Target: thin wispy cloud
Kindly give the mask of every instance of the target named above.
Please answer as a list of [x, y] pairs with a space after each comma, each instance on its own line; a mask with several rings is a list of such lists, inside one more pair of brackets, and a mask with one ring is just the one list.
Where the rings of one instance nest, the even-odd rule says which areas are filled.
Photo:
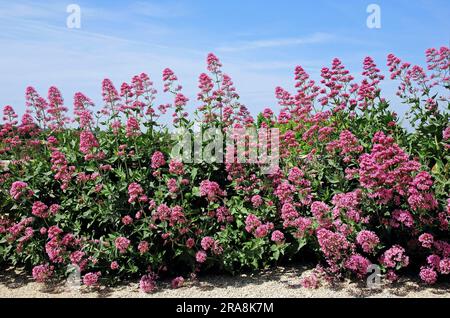
[[302, 45], [313, 44], [326, 43], [335, 38], [333, 35], [325, 33], [315, 33], [311, 35], [304, 37], [286, 38], [268, 39], [247, 41], [243, 42], [239, 42], [235, 44], [222, 46], [217, 48], [218, 51], [225, 52], [233, 52], [251, 50], [259, 49], [280, 47], [289, 46], [297, 46]]
[[163, 19], [171, 18], [175, 18], [180, 17], [187, 16], [190, 12], [189, 8], [181, 2], [166, 2], [162, 3], [148, 2], [138, 2], [130, 5], [130, 10], [137, 15], [141, 15], [154, 18], [165, 18]]
[[55, 9], [55, 6], [43, 3], [35, 3], [33, 4], [29, 2], [5, 2], [0, 4], [0, 18], [3, 19], [24, 18], [28, 19], [43, 18], [50, 18], [55, 17], [57, 13]]

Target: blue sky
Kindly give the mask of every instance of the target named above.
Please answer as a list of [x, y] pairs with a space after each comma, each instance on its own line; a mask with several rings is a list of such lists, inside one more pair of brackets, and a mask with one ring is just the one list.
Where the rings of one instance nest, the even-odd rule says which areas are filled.
[[[360, 74], [364, 56], [371, 55], [386, 74], [386, 57], [390, 52], [412, 63], [424, 64], [424, 50], [450, 44], [450, 1], [446, 0], [369, 0], [324, 1], [280, 0], [275, 1], [249, 0], [210, 1], [204, 0], [166, 1], [34, 1], [0, 1], [0, 106], [10, 104], [21, 114], [24, 109], [24, 93], [26, 86], [33, 85], [45, 97], [49, 86], [55, 85], [62, 90], [67, 106], [71, 107], [74, 92], [81, 91], [101, 106], [101, 80], [108, 76], [118, 86], [140, 72], [147, 72], [161, 92], [161, 71], [166, 67], [172, 68], [180, 79], [191, 102], [190, 109], [194, 109], [198, 74], [204, 71], [206, 54], [213, 51], [222, 60], [225, 72], [231, 75], [244, 102], [254, 114], [268, 106], [277, 107], [273, 92], [277, 85], [291, 90], [295, 65], [302, 65], [315, 79], [319, 78], [321, 67], [328, 66], [334, 57], [339, 57], [355, 76]], [[81, 8], [81, 29], [69, 29], [66, 25], [66, 6], [76, 2]], [[366, 8], [371, 2], [381, 7], [381, 29], [369, 29], [366, 24], [367, 15]], [[393, 107], [402, 114], [404, 109], [393, 95], [395, 83], [385, 84], [386, 96], [391, 99]], [[162, 96], [158, 101], [166, 102]]]

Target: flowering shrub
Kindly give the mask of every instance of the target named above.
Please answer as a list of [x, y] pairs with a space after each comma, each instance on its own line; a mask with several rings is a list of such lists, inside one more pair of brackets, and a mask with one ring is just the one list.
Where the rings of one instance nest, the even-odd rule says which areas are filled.
[[[450, 129], [449, 125], [450, 49], [427, 50], [428, 72], [418, 66], [411, 66], [393, 55], [387, 57], [392, 79], [399, 81], [398, 95], [408, 106], [413, 132], [402, 128], [397, 117], [381, 94], [379, 83], [385, 79], [371, 58], [365, 58], [361, 83], [356, 82], [339, 59], [334, 59], [331, 66], [322, 69], [320, 84], [313, 81], [301, 66], [295, 68], [295, 94], [277, 86], [275, 92], [280, 108], [278, 112], [266, 109], [254, 119], [241, 103], [231, 78], [223, 72], [221, 62], [212, 54], [207, 55], [207, 73], [200, 75], [196, 122], [185, 111], [188, 100], [174, 72], [168, 68], [163, 71], [164, 92], [173, 97], [173, 103], [156, 105], [156, 89], [148, 75], [143, 73], [122, 84], [119, 91], [108, 78], [102, 82], [103, 109], [94, 113], [92, 100], [77, 92], [73, 101], [74, 117], [69, 118], [63, 97], [56, 87], [50, 87], [47, 100], [30, 87], [26, 89], [26, 111], [20, 121], [11, 106], [4, 106], [0, 137], [0, 182], [0, 258], [3, 265], [26, 266], [38, 282], [65, 275], [67, 265], [74, 265], [81, 271], [83, 284], [91, 286], [128, 277], [141, 277], [140, 288], [145, 292], [156, 290], [158, 277], [171, 275], [174, 289], [183, 286], [186, 275], [213, 269], [235, 272], [247, 268], [257, 269], [295, 258], [306, 250], [313, 251], [320, 265], [315, 273], [300, 280], [304, 287], [317, 287], [321, 278], [333, 279], [346, 275], [364, 279], [371, 264], [378, 265], [389, 280], [396, 280], [405, 269], [412, 269], [427, 285], [448, 277], [450, 269], [449, 220], [450, 216], [449, 179]], [[174, 127], [192, 131], [195, 122], [203, 132], [210, 128], [278, 128], [280, 132], [280, 164], [266, 175], [261, 168], [262, 163], [242, 163], [232, 159], [226, 163], [184, 162], [170, 155], [177, 138], [157, 119], [171, 111]]]

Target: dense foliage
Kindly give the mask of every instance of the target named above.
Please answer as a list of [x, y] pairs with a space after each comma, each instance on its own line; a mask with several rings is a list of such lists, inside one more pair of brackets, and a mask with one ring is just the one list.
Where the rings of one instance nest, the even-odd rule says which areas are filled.
[[[31, 86], [26, 89], [26, 111], [19, 122], [12, 106], [4, 106], [4, 120], [0, 134], [0, 261], [3, 265], [26, 266], [38, 281], [66, 275], [69, 263], [80, 269], [85, 285], [139, 276], [141, 289], [148, 292], [155, 288], [158, 276], [180, 276], [173, 280], [173, 287], [182, 286], [184, 277], [209, 269], [230, 271], [262, 268], [305, 255], [315, 256], [319, 265], [311, 276], [301, 279], [305, 287], [316, 287], [320, 279], [338, 278], [345, 274], [364, 279], [371, 264], [377, 264], [387, 279], [394, 280], [407, 269], [418, 273], [423, 281], [430, 284], [449, 277], [450, 269], [449, 215], [449, 169], [450, 129], [449, 125], [450, 51], [448, 47], [426, 50], [428, 70], [402, 62], [394, 55], [387, 56], [391, 80], [399, 82], [398, 95], [407, 107], [412, 129], [405, 129], [382, 95], [379, 83], [385, 79], [370, 57], [364, 60], [362, 81], [358, 84], [338, 59], [334, 59], [330, 68], [322, 68], [320, 83], [315, 83], [300, 65], [295, 70], [295, 90], [293, 94], [279, 87], [275, 90], [280, 108], [277, 114], [266, 108], [255, 120], [241, 103], [229, 75], [223, 74], [221, 62], [211, 53], [207, 59], [208, 74], [201, 74], [199, 80], [198, 108], [192, 120], [185, 111], [188, 101], [170, 68], [163, 71], [164, 92], [173, 95], [173, 103], [156, 106], [156, 91], [147, 74], [137, 75], [118, 92], [110, 80], [104, 79], [102, 89], [104, 108], [94, 113], [92, 101], [81, 93], [74, 94], [74, 119], [69, 119], [59, 89], [51, 87], [45, 100]], [[196, 126], [202, 131], [214, 127], [222, 131], [230, 127], [278, 128], [280, 132], [280, 166], [267, 174], [261, 168], [261, 163], [208, 163], [203, 161], [187, 163], [169, 156], [178, 138], [157, 120], [167, 112], [173, 112], [173, 126], [193, 132]]]

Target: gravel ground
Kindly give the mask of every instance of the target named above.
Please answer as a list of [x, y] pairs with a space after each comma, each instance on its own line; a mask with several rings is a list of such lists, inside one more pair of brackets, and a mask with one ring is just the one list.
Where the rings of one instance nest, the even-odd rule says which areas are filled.
[[450, 298], [450, 283], [443, 283], [430, 287], [425, 286], [414, 279], [403, 278], [400, 282], [393, 284], [385, 284], [379, 289], [368, 289], [364, 282], [344, 281], [335, 285], [327, 285], [314, 290], [306, 289], [299, 286], [298, 281], [301, 274], [310, 270], [306, 267], [296, 267], [280, 267], [267, 271], [251, 274], [243, 274], [235, 277], [227, 276], [208, 276], [200, 277], [197, 282], [187, 281], [184, 287], [177, 289], [170, 289], [170, 281], [164, 281], [159, 284], [157, 291], [151, 294], [141, 293], [138, 288], [138, 282], [125, 283], [115, 287], [102, 287], [94, 289], [83, 286], [79, 288], [69, 287], [65, 282], [53, 283], [45, 285], [36, 283], [28, 276], [18, 271], [8, 270], [0, 272], [0, 298], [7, 298], [23, 297], [30, 298], [38, 297], [47, 298], [69, 297], [82, 298], [112, 297], [117, 298], [140, 298], [144, 297], [153, 298], [189, 298], [193, 297], [204, 298], [244, 298], [248, 297], [261, 298], [280, 297], [313, 298], [372, 297], [384, 297], [389, 298], [393, 297], [424, 298]]

